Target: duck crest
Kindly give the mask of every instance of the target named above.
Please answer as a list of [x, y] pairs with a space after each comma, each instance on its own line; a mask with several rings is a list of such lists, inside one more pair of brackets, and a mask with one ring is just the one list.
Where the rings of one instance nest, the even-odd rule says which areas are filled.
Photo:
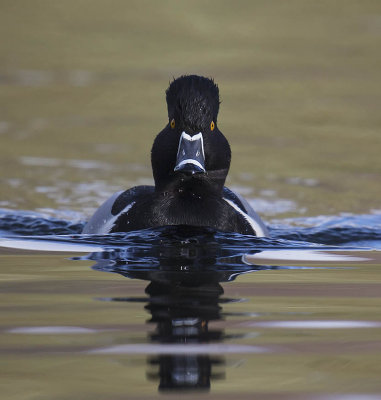
[[184, 126], [192, 131], [205, 130], [213, 120], [216, 124], [219, 107], [219, 89], [212, 79], [210, 79], [195, 75], [189, 75], [178, 78], [171, 82], [166, 92], [166, 98], [168, 109], [168, 114], [169, 118], [174, 118], [182, 121]]

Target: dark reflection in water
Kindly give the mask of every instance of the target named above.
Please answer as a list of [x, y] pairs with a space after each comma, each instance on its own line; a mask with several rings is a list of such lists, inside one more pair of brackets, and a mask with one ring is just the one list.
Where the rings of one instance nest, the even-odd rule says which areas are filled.
[[[147, 377], [158, 381], [159, 390], [208, 390], [214, 379], [224, 379], [225, 360], [223, 355], [229, 352], [239, 353], [244, 351], [257, 352], [262, 350], [254, 346], [238, 346], [229, 344], [226, 340], [231, 338], [217, 322], [232, 314], [223, 313], [222, 304], [242, 300], [224, 298], [221, 283], [233, 281], [239, 275], [259, 270], [295, 269], [314, 268], [309, 266], [296, 267], [289, 264], [296, 258], [284, 258], [290, 250], [294, 252], [292, 257], [305, 254], [300, 260], [310, 261], [308, 257], [319, 255], [321, 261], [327, 262], [327, 253], [343, 251], [343, 247], [325, 246], [304, 241], [293, 241], [280, 235], [270, 238], [259, 238], [231, 233], [216, 232], [209, 229], [192, 229], [188, 227], [165, 227], [126, 233], [100, 236], [75, 234], [79, 226], [49, 220], [8, 215], [0, 225], [0, 233], [4, 230], [3, 245], [15, 248], [49, 250], [53, 248], [72, 252], [80, 245], [98, 251], [77, 259], [95, 260], [94, 270], [117, 273], [127, 278], [147, 281], [146, 296], [106, 299], [126, 303], [143, 302], [150, 317], [147, 323], [156, 327], [147, 337], [147, 342], [128, 346], [131, 352], [149, 354], [147, 361]], [[377, 225], [369, 234], [373, 241], [379, 241], [381, 231]], [[35, 227], [34, 235], [21, 236], [14, 234]], [[258, 263], [267, 259], [281, 266], [252, 264], [253, 260]], [[335, 254], [329, 259], [334, 267], [340, 261]], [[357, 231], [367, 232], [364, 226], [352, 229], [351, 234], [355, 235]], [[93, 353], [107, 353], [108, 349], [96, 349]], [[351, 256], [344, 255], [341, 260], [348, 261]], [[235, 338], [244, 337], [238, 333]], [[40, 236], [46, 231], [49, 235]], [[311, 230], [304, 237], [311, 235]], [[358, 258], [353, 261], [364, 260]]]
[[[172, 286], [171, 282], [165, 283], [152, 281], [145, 290], [150, 298], [145, 308], [151, 313], [152, 317], [148, 322], [156, 324], [156, 331], [150, 335], [150, 340], [155, 343], [172, 343], [179, 344], [221, 342], [224, 338], [224, 332], [220, 329], [209, 329], [209, 322], [221, 319], [221, 308], [219, 304], [219, 298], [223, 293], [222, 287], [217, 283], [207, 283], [196, 286], [183, 285], [179, 284]], [[209, 389], [211, 379], [224, 378], [224, 372], [214, 373], [213, 367], [224, 364], [224, 357], [214, 357], [207, 354], [172, 354], [155, 356], [148, 359], [148, 363], [153, 366], [157, 366], [158, 372], [148, 372], [148, 378], [160, 380], [159, 390], [176, 389]]]
[[152, 316], [146, 323], [155, 325], [155, 330], [147, 336], [149, 343], [167, 345], [183, 345], [182, 351], [177, 351], [178, 347], [173, 347], [173, 353], [167, 351], [163, 354], [149, 356], [147, 360], [148, 368], [147, 377], [152, 380], [159, 380], [159, 390], [209, 390], [212, 379], [221, 379], [225, 378], [224, 367], [225, 360], [223, 355], [208, 354], [207, 348], [204, 352], [184, 352], [187, 346], [198, 344], [212, 344], [220, 343], [233, 336], [226, 335], [223, 329], [209, 327], [210, 321], [223, 320], [222, 304], [241, 300], [237, 299], [220, 298], [224, 292], [220, 283], [234, 280], [240, 274], [260, 269], [277, 268], [244, 264], [241, 255], [226, 257], [218, 257], [220, 250], [211, 231], [180, 229], [179, 231], [170, 230], [166, 235], [165, 244], [152, 248], [149, 255], [151, 264], [146, 263], [148, 255], [145, 251], [133, 260], [124, 248], [110, 251], [93, 253], [88, 257], [98, 262], [92, 267], [99, 271], [115, 272], [129, 278], [146, 280], [150, 282], [145, 290], [148, 298], [113, 298], [107, 300], [130, 302], [142, 301], [146, 303], [145, 308]]
[[[160, 281], [152, 280], [144, 291], [149, 297], [145, 299], [129, 298], [112, 298], [111, 301], [120, 301], [133, 302], [142, 300], [146, 303], [145, 308], [152, 316], [146, 323], [155, 325], [155, 330], [148, 335], [148, 341], [155, 344], [169, 344], [184, 345], [216, 343], [222, 342], [226, 337], [223, 329], [209, 328], [209, 322], [223, 319], [221, 303], [236, 301], [232, 299], [220, 299], [224, 292], [222, 286], [214, 280], [218, 274], [214, 277], [210, 273], [202, 280], [197, 272], [188, 274], [187, 280], [182, 282], [175, 278], [179, 275], [166, 271], [167, 281], [161, 277]], [[150, 356], [147, 361], [150, 370], [146, 373], [150, 380], [159, 380], [159, 390], [166, 390], [175, 389], [180, 390], [203, 389], [209, 389], [211, 379], [221, 379], [225, 377], [224, 371], [215, 372], [214, 367], [224, 367], [224, 357], [198, 353], [178, 354], [175, 349], [172, 354], [165, 354]], [[189, 280], [194, 275], [196, 284], [191, 284]], [[151, 274], [147, 271], [146, 276], [149, 280]]]

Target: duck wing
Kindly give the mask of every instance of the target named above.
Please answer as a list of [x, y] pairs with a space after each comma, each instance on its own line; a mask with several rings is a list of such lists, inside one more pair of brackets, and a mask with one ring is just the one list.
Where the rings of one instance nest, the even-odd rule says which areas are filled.
[[240, 195], [234, 192], [228, 188], [224, 186], [223, 193], [223, 199], [243, 217], [251, 226], [254, 232], [257, 237], [266, 237], [270, 235], [267, 228], [259, 216], [254, 210], [248, 202]]
[[154, 192], [154, 186], [143, 185], [131, 188], [125, 191], [120, 191], [115, 193], [98, 208], [85, 226], [82, 232], [84, 234], [106, 234], [111, 232], [116, 222], [122, 214], [127, 214], [139, 198], [143, 196], [149, 195]]

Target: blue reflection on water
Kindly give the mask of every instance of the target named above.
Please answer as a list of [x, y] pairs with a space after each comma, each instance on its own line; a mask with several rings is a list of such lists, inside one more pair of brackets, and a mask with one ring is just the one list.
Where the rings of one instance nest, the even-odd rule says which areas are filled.
[[[233, 233], [217, 233], [216, 238], [227, 245], [242, 247], [247, 245], [274, 246], [303, 247], [315, 244], [361, 247], [370, 247], [381, 250], [381, 213], [374, 212], [373, 214], [356, 215], [346, 214], [335, 216], [321, 216], [315, 217], [286, 219], [272, 223], [269, 227], [271, 239], [259, 239]], [[77, 214], [75, 219], [62, 219], [50, 217], [33, 212], [21, 211], [0, 210], [0, 236], [51, 236], [50, 240], [60, 240], [64, 238], [54, 238], [54, 235], [73, 235], [80, 234], [85, 222], [78, 219]], [[85, 243], [125, 244], [125, 240], [140, 240], [144, 243], [150, 244], [151, 240], [162, 232], [162, 228], [155, 228], [115, 236], [93, 237], [78, 236], [72, 239]]]

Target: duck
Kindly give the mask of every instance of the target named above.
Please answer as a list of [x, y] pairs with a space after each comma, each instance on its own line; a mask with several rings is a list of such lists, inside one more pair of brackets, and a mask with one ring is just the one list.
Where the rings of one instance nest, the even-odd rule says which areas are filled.
[[268, 236], [268, 229], [255, 211], [243, 197], [224, 186], [231, 162], [231, 149], [228, 141], [218, 127], [217, 118], [220, 104], [219, 89], [213, 79], [195, 75], [183, 75], [171, 81], [166, 91], [166, 98], [168, 113], [168, 122], [154, 140], [151, 152], [151, 161], [154, 185], [140, 185], [114, 194], [99, 207], [83, 228], [83, 234], [105, 234], [117, 232], [126, 232], [173, 225], [211, 228], [218, 231], [263, 237]]

